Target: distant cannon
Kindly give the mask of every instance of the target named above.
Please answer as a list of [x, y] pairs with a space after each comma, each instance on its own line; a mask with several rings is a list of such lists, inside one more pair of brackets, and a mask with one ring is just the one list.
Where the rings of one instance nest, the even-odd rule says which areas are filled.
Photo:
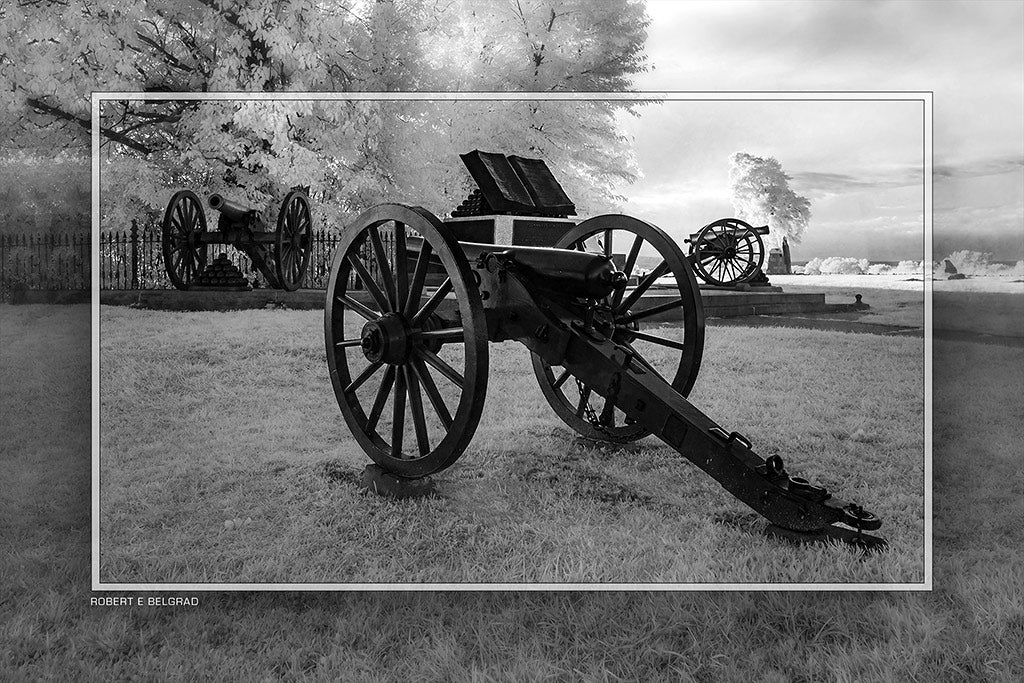
[[[201, 199], [191, 190], [180, 190], [173, 195], [166, 209], [163, 222], [162, 242], [165, 265], [171, 283], [178, 289], [239, 287], [240, 272], [233, 277], [224, 277], [222, 260], [208, 263], [209, 244], [226, 244], [234, 247], [248, 256], [254, 268], [263, 275], [270, 287], [292, 291], [298, 289], [304, 279], [310, 258], [312, 238], [312, 219], [309, 199], [301, 189], [296, 188], [287, 193], [278, 216], [276, 230], [270, 230], [259, 211], [225, 198], [219, 194], [209, 195], [209, 206], [220, 213], [216, 230], [209, 231]], [[249, 288], [243, 281], [240, 287]]]
[[732, 286], [750, 281], [759, 273], [764, 261], [764, 245], [760, 236], [769, 233], [769, 226], [754, 227], [744, 221], [734, 218], [725, 218], [714, 221], [690, 236], [684, 241], [690, 244], [688, 258], [696, 274], [708, 284], [718, 286]]

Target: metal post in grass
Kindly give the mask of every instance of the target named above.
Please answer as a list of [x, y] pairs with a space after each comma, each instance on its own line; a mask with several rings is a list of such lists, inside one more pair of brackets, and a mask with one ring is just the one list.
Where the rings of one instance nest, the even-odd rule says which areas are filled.
[[131, 224], [130, 236], [131, 244], [131, 289], [139, 289], [138, 265], [139, 257], [139, 252], [138, 229], [137, 219], [132, 219]]

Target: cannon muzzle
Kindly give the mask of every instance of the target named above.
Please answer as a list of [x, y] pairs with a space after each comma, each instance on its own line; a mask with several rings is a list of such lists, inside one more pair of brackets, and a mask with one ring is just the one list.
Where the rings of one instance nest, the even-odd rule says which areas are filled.
[[255, 210], [237, 203], [225, 198], [221, 194], [210, 194], [209, 201], [210, 207], [220, 212], [233, 221], [245, 221]]

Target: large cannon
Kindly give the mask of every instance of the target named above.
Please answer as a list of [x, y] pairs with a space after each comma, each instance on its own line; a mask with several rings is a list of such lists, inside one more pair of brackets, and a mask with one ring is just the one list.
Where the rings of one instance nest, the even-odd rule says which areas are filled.
[[163, 222], [162, 243], [165, 265], [170, 281], [176, 288], [184, 290], [200, 288], [208, 281], [215, 286], [222, 284], [205, 271], [220, 268], [219, 262], [208, 262], [209, 246], [213, 244], [231, 245], [248, 256], [254, 268], [260, 272], [271, 287], [292, 291], [298, 289], [304, 279], [310, 256], [312, 243], [312, 220], [309, 200], [305, 192], [297, 188], [287, 193], [278, 216], [276, 230], [271, 230], [264, 221], [260, 212], [215, 194], [209, 196], [209, 206], [221, 213], [216, 230], [208, 230], [206, 217], [201, 199], [191, 190], [180, 190], [173, 195], [166, 209]]
[[[884, 542], [863, 532], [880, 528], [878, 517], [787, 471], [781, 456], [760, 457], [747, 438], [716, 423], [686, 400], [700, 369], [705, 331], [701, 297], [690, 263], [666, 232], [642, 220], [622, 215], [604, 215], [584, 220], [564, 234], [553, 248], [457, 241], [452, 228], [421, 207], [385, 203], [367, 210], [344, 229], [332, 265], [325, 307], [325, 341], [330, 376], [340, 409], [357, 442], [380, 469], [402, 478], [421, 478], [451, 466], [470, 444], [482, 412], [487, 387], [489, 342], [516, 341], [530, 349], [534, 374], [551, 408], [569, 427], [588, 438], [624, 443], [654, 434], [767, 519], [778, 533], [803, 539], [839, 538], [869, 545]], [[672, 293], [652, 305], [647, 295], [655, 279], [673, 275]], [[654, 253], [659, 264], [628, 287], [641, 253]], [[681, 320], [667, 327], [652, 322], [667, 311], [681, 312]], [[621, 269], [612, 260], [616, 242], [627, 248]]]

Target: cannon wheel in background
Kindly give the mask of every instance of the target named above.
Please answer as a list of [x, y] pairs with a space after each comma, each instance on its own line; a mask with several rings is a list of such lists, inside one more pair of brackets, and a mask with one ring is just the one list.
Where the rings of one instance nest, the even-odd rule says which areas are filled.
[[[632, 349], [645, 366], [657, 372], [683, 396], [687, 396], [697, 378], [702, 357], [704, 338], [704, 315], [699, 289], [688, 261], [674, 240], [659, 228], [636, 218], [619, 215], [602, 215], [583, 221], [560, 239], [555, 246], [597, 252], [612, 256], [617, 240], [624, 238], [628, 251], [623, 269], [627, 276], [632, 276], [645, 243], [658, 255], [654, 269], [638, 280], [636, 287], [611, 294], [604, 302], [615, 325], [613, 340]], [[535, 374], [545, 398], [560, 418], [582, 436], [598, 440], [625, 443], [644, 437], [649, 433], [640, 426], [626, 423], [624, 413], [616, 408], [600, 420], [605, 410], [606, 400], [561, 367], [552, 367], [536, 354], [531, 354]], [[641, 303], [641, 296], [650, 292], [658, 279], [667, 279], [665, 301], [654, 304]], [[652, 327], [651, 319], [660, 313], [682, 308], [682, 321], [673, 321], [669, 327]]]
[[691, 243], [689, 256], [694, 270], [707, 284], [719, 286], [731, 286], [748, 281], [757, 273], [764, 261], [764, 246], [760, 235], [746, 222], [733, 218], [726, 218], [714, 222], [701, 229]]
[[[482, 302], [466, 257], [445, 226], [424, 208], [384, 203], [365, 212], [343, 231], [332, 263], [325, 308], [325, 340], [330, 377], [342, 414], [359, 445], [384, 470], [407, 478], [422, 477], [449, 467], [461, 455], [473, 437], [483, 409], [488, 375], [488, 337]], [[362, 283], [361, 297], [349, 289], [349, 281], [354, 273]], [[452, 363], [441, 357], [443, 349], [462, 357]], [[425, 286], [428, 276], [439, 284], [429, 296]], [[381, 429], [382, 415], [391, 422], [391, 429]], [[390, 257], [384, 241], [392, 244]], [[450, 395], [446, 400], [438, 385]]]
[[279, 286], [286, 291], [294, 291], [299, 288], [305, 277], [311, 253], [312, 237], [312, 222], [309, 198], [300, 190], [293, 190], [285, 196], [278, 218], [275, 246], [275, 272]]
[[180, 190], [173, 195], [166, 209], [162, 226], [162, 248], [166, 270], [171, 283], [178, 289], [183, 290], [187, 289], [193, 280], [206, 267], [208, 246], [201, 239], [201, 235], [207, 231], [207, 224], [202, 202], [196, 194], [189, 190]]

